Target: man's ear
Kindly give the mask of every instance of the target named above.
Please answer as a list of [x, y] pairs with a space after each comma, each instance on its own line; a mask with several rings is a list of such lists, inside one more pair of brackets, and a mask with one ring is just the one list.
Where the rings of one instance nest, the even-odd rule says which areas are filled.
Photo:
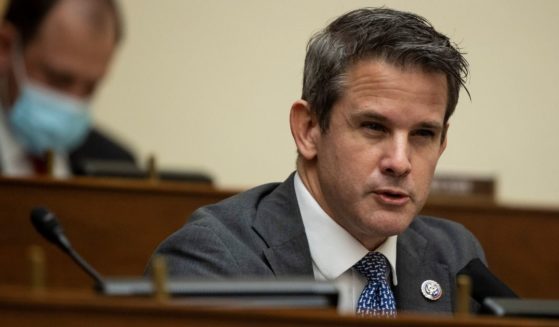
[[302, 100], [298, 100], [291, 106], [290, 117], [290, 124], [291, 132], [296, 144], [300, 156], [307, 160], [311, 160], [315, 158], [317, 153], [317, 145], [320, 135], [320, 126], [307, 101]]
[[0, 76], [5, 76], [11, 69], [12, 62], [13, 48], [16, 44], [17, 32], [15, 28], [11, 23], [5, 22], [1, 22], [0, 25]]

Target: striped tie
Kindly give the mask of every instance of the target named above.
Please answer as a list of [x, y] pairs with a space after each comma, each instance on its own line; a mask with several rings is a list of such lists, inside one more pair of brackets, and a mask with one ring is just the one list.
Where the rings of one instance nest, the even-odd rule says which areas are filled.
[[356, 313], [361, 316], [396, 316], [396, 311], [395, 300], [388, 281], [390, 272], [390, 268], [384, 255], [377, 252], [370, 252], [353, 266], [357, 271], [367, 278], [368, 282], [360, 296], [357, 305]]

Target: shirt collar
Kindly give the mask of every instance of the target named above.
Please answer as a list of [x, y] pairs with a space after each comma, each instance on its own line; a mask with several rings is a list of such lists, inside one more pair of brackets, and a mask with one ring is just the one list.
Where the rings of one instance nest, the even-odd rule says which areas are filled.
[[[369, 252], [364, 246], [342, 227], [335, 222], [332, 218], [327, 215], [307, 189], [300, 178], [297, 172], [294, 178], [295, 193], [305, 229], [313, 262], [322, 275], [329, 280], [333, 280], [339, 277], [349, 269]], [[395, 235], [387, 238], [375, 251], [381, 253], [387, 258], [392, 270], [393, 285], [397, 285], [396, 266], [396, 250], [397, 236]], [[331, 259], [336, 257], [336, 261]]]

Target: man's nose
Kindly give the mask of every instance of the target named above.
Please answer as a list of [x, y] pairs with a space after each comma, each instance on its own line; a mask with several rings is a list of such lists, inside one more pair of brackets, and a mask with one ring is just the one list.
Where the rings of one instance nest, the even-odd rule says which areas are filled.
[[411, 148], [408, 142], [407, 136], [395, 136], [386, 142], [383, 156], [380, 162], [381, 173], [394, 177], [403, 177], [409, 174], [411, 170]]

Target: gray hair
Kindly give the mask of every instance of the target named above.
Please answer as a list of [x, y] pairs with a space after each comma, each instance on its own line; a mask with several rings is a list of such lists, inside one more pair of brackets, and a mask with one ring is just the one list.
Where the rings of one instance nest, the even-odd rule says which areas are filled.
[[455, 110], [461, 86], [470, 94], [464, 84], [468, 73], [468, 64], [457, 46], [451, 43], [448, 37], [436, 31], [426, 19], [413, 13], [403, 12], [385, 8], [364, 8], [349, 12], [336, 19], [325, 28], [314, 35], [308, 43], [304, 71], [302, 99], [307, 101], [318, 120], [323, 133], [328, 130], [332, 107], [341, 96], [344, 90], [345, 74], [350, 66], [363, 59], [376, 58], [400, 67], [418, 67], [429, 72], [438, 72], [446, 74], [448, 89], [448, 100], [444, 120], [445, 124]]

